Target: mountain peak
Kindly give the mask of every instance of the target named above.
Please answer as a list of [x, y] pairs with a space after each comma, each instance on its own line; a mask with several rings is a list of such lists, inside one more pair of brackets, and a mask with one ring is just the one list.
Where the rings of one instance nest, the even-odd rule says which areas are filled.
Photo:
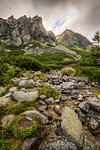
[[71, 30], [67, 29], [64, 31], [64, 32], [56, 36], [57, 40], [64, 43], [65, 44], [70, 47], [75, 48], [85, 49], [90, 45], [92, 45], [92, 43], [84, 36]]
[[56, 39], [55, 35], [51, 32], [46, 31], [46, 30], [43, 25], [42, 20], [42, 18], [38, 16], [36, 16], [32, 18], [30, 16], [28, 19], [26, 15], [25, 15], [21, 17], [17, 19], [16, 19], [12, 16], [11, 16], [6, 20], [1, 18], [0, 21], [0, 40], [4, 40], [5, 42], [5, 44], [10, 45], [15, 45], [17, 46], [30, 43], [31, 42], [33, 41], [31, 40], [36, 40], [40, 42], [40, 43], [44, 43], [49, 42], [47, 43], [52, 43], [56, 41]]

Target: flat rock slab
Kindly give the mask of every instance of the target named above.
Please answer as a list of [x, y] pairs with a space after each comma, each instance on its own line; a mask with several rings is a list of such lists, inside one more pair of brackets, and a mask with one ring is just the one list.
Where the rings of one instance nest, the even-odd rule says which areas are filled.
[[95, 97], [87, 97], [87, 103], [89, 104], [90, 108], [98, 112], [100, 112], [100, 99], [99, 99]]
[[12, 95], [12, 96], [15, 100], [19, 102], [24, 101], [34, 101], [38, 99], [39, 94], [37, 90], [33, 90], [32, 92], [26, 92], [26, 93], [23, 91], [15, 91]]
[[81, 122], [78, 117], [78, 116], [71, 108], [66, 106], [63, 110], [62, 115], [62, 124], [61, 124], [63, 132], [66, 137], [69, 141], [74, 142], [77, 146], [82, 148], [83, 144], [82, 126]]

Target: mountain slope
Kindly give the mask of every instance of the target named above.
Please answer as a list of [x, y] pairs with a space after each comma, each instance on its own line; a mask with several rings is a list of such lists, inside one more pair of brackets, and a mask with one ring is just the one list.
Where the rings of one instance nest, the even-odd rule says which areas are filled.
[[82, 35], [78, 33], [76, 33], [71, 30], [67, 30], [69, 29], [66, 30], [62, 33], [56, 36], [57, 40], [64, 43], [70, 47], [74, 48], [78, 48], [77, 47], [82, 49], [86, 49], [89, 45], [93, 45], [92, 44], [87, 38]]
[[56, 38], [54, 34], [50, 31], [49, 32], [45, 30], [45, 29], [42, 23], [42, 18], [37, 16], [36, 16], [32, 18], [28, 18], [25, 16], [21, 17], [18, 19], [16, 19], [12, 16], [7, 19], [7, 20], [0, 18], [0, 40], [4, 40], [5, 42], [5, 44], [10, 45], [17, 45], [15, 46], [23, 45], [29, 43], [33, 40], [36, 40], [42, 43], [47, 43], [45, 42], [52, 43], [56, 41]]

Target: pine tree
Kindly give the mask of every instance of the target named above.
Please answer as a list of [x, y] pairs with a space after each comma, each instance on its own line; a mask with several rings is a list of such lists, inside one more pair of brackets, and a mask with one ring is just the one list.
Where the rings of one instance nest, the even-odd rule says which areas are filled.
[[94, 36], [93, 39], [93, 41], [97, 42], [99, 48], [100, 38], [100, 33], [97, 29], [97, 31]]

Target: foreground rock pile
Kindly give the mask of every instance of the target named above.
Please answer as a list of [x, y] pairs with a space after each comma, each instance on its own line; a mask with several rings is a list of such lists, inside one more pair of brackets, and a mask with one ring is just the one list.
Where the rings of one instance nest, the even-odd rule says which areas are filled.
[[[23, 73], [23, 77], [17, 78], [12, 79], [12, 87], [8, 88], [9, 87], [0, 87], [0, 108], [4, 107], [3, 108], [7, 110], [11, 106], [15, 107], [26, 101], [28, 103], [30, 102], [31, 104], [36, 102], [38, 103], [34, 108], [30, 105], [21, 112], [21, 116], [11, 113], [7, 114], [6, 112], [5, 115], [1, 117], [1, 129], [5, 129], [9, 128], [16, 117], [17, 117], [20, 123], [19, 124], [27, 129], [34, 124], [34, 121], [38, 121], [44, 129], [37, 136], [35, 135], [25, 138], [21, 144], [21, 149], [24, 150], [69, 150], [100, 150], [100, 97], [90, 92], [90, 88], [100, 87], [95, 84], [90, 82], [87, 78], [83, 77], [74, 77], [73, 75], [69, 76], [63, 75], [60, 70], [59, 72], [54, 71], [49, 73], [44, 76], [42, 72], [29, 73]], [[60, 94], [58, 99], [46, 95], [41, 93], [41, 85], [45, 84], [57, 90]]]

